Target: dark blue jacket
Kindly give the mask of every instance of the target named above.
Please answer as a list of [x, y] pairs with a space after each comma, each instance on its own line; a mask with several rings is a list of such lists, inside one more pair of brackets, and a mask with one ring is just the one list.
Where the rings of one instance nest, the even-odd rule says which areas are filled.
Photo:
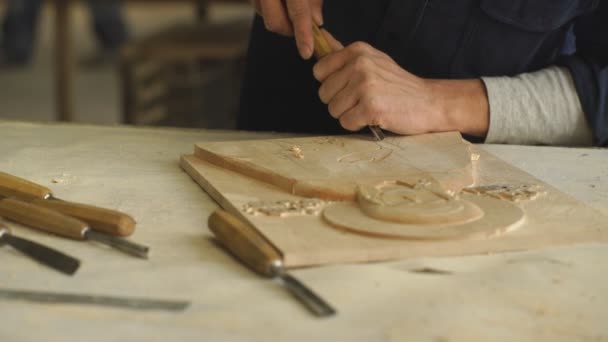
[[[325, 27], [345, 44], [357, 41], [365, 41], [388, 54], [405, 69], [421, 77], [458, 79], [502, 75], [510, 76], [541, 69], [551, 65], [565, 66], [571, 71], [579, 97], [593, 132], [595, 145], [608, 146], [608, 0], [325, 0], [324, 11]], [[312, 76], [313, 61], [304, 61], [299, 58], [293, 39], [282, 37], [266, 31], [261, 20], [256, 17], [253, 27], [239, 116], [239, 129], [320, 133], [339, 133], [343, 131], [317, 97], [318, 84]]]

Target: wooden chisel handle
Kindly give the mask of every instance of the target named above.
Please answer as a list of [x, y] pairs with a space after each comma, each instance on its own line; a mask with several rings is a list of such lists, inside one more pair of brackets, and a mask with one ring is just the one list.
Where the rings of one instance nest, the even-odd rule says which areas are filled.
[[0, 172], [0, 195], [7, 197], [13, 197], [30, 202], [43, 207], [51, 209], [87, 222], [92, 229], [112, 235], [125, 237], [132, 235], [135, 229], [135, 220], [130, 216], [124, 213], [117, 211], [74, 202], [58, 200], [52, 197], [52, 191], [45, 187], [21, 178], [6, 173]]
[[59, 235], [80, 240], [84, 240], [86, 230], [89, 229], [86, 223], [77, 219], [64, 215], [53, 210], [43, 208], [33, 204], [10, 198], [0, 199], [0, 216], [12, 221], [28, 226]]
[[60, 200], [50, 200], [34, 199], [29, 202], [41, 207], [47, 208], [78, 219], [87, 223], [91, 229], [112, 235], [124, 237], [132, 235], [134, 233], [136, 222], [132, 217], [124, 213], [114, 210], [97, 207], [79, 203]]
[[21, 178], [0, 171], [0, 194], [9, 197], [35, 198], [39, 198], [43, 199], [52, 196], [52, 191], [45, 187]]
[[312, 34], [313, 32], [314, 48], [314, 54], [317, 60], [318, 60], [333, 52], [333, 51], [327, 40], [324, 35], [320, 29], [317, 25], [313, 23]]
[[209, 217], [208, 224], [209, 228], [215, 235], [218, 240], [235, 256], [253, 270], [258, 273], [267, 276], [274, 276], [274, 267], [276, 263], [281, 263], [282, 258], [278, 251], [252, 226], [242, 221], [226, 211], [222, 210], [217, 210]]

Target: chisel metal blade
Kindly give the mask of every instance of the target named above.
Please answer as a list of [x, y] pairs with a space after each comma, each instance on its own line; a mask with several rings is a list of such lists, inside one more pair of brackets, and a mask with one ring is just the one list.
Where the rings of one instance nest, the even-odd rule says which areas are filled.
[[0, 299], [39, 303], [58, 304], [87, 305], [103, 306], [127, 309], [140, 310], [184, 311], [190, 305], [190, 301], [179, 301], [136, 298], [120, 297], [80, 294], [49, 292], [10, 289], [0, 289]]
[[17, 237], [9, 233], [5, 230], [0, 230], [0, 241], [9, 245], [26, 255], [39, 262], [56, 270], [68, 275], [73, 275], [78, 269], [80, 265], [80, 260], [53, 249], [32, 241]]

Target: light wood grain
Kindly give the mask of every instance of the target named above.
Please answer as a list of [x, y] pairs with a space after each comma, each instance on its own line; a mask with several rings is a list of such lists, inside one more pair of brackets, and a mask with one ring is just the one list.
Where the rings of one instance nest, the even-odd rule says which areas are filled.
[[[294, 267], [347, 262], [362, 262], [426, 256], [450, 256], [534, 249], [553, 246], [608, 242], [608, 233], [604, 227], [608, 227], [608, 218], [600, 213], [524, 172], [498, 159], [473, 145], [459, 142], [455, 145], [453, 139], [445, 139], [447, 135], [430, 135], [426, 136], [393, 138], [392, 144], [403, 147], [399, 151], [406, 154], [400, 156], [408, 162], [393, 164], [379, 164], [377, 169], [366, 168], [359, 174], [342, 170], [331, 170], [335, 165], [335, 157], [324, 159], [332, 165], [324, 169], [322, 159], [311, 157], [308, 164], [303, 164], [301, 160], [293, 160], [283, 148], [296, 144], [308, 146], [302, 138], [276, 141], [236, 142], [224, 142], [213, 146], [234, 158], [263, 165], [276, 172], [294, 171], [292, 180], [301, 177], [311, 178], [310, 172], [323, 172], [326, 177], [316, 177], [317, 184], [332, 187], [335, 183], [341, 190], [358, 181], [365, 182], [377, 176], [395, 176], [408, 178], [420, 174], [420, 170], [427, 170], [446, 187], [444, 183], [459, 184], [470, 183], [465, 172], [437, 172], [437, 170], [448, 170], [459, 163], [446, 160], [445, 152], [449, 150], [453, 152], [447, 159], [461, 160], [459, 156], [473, 152], [480, 155], [479, 160], [472, 163], [472, 172], [475, 176], [475, 185], [510, 184], [538, 184], [546, 191], [545, 195], [533, 201], [527, 201], [517, 204], [526, 213], [526, 220], [518, 229], [497, 238], [433, 241], [414, 241], [367, 237], [334, 228], [315, 215], [280, 218], [247, 215], [243, 211], [243, 206], [253, 201], [294, 200], [301, 198], [280, 187], [229, 170], [236, 169], [230, 163], [218, 166], [194, 156], [183, 156], [181, 165], [223, 208], [254, 226], [280, 250], [286, 267]], [[332, 153], [341, 151], [341, 148], [332, 147]], [[198, 144], [197, 151], [203, 146], [210, 144]], [[434, 146], [425, 143], [434, 140]], [[312, 141], [319, 138], [303, 138]], [[258, 154], [246, 154], [251, 150]], [[468, 180], [464, 183], [460, 176]], [[307, 148], [303, 148], [305, 156]]]
[[[276, 186], [291, 194], [322, 199], [351, 201], [355, 199], [356, 186], [363, 184], [373, 185], [383, 181], [399, 180], [413, 183], [424, 177], [433, 177], [447, 190], [457, 192], [473, 183], [470, 152], [458, 133], [443, 133], [431, 136], [418, 136], [407, 139], [396, 137], [390, 137], [381, 142], [371, 141], [369, 137], [353, 136], [301, 138], [262, 140], [235, 143], [223, 142], [201, 143], [196, 145], [195, 153], [197, 157], [214, 164]], [[295, 146], [303, 156], [293, 152]]]
[[479, 239], [496, 237], [518, 228], [525, 218], [524, 213], [517, 205], [496, 199], [478, 196], [464, 195], [464, 199], [482, 210], [483, 214], [482, 218], [468, 222], [452, 224], [407, 224], [390, 222], [376, 219], [364, 214], [360, 207], [354, 203], [338, 203], [328, 206], [323, 212], [323, 217], [331, 226], [347, 231], [372, 237], [405, 239], [410, 240], [438, 240], [461, 239]]

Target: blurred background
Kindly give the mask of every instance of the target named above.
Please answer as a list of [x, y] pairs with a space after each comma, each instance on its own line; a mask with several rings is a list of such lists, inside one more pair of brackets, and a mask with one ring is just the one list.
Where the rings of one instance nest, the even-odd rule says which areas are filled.
[[[87, 1], [43, 0], [0, 0], [0, 13], [2, 18], [0, 73], [0, 119], [13, 119], [27, 121], [64, 121], [110, 125], [124, 123], [139, 125], [162, 125], [182, 127], [233, 128], [250, 22], [254, 13], [247, 1], [127, 0], [119, 1], [110, 8], [97, 8]], [[104, 0], [97, 0], [98, 3], [112, 3]], [[31, 6], [40, 8], [37, 13]]]

